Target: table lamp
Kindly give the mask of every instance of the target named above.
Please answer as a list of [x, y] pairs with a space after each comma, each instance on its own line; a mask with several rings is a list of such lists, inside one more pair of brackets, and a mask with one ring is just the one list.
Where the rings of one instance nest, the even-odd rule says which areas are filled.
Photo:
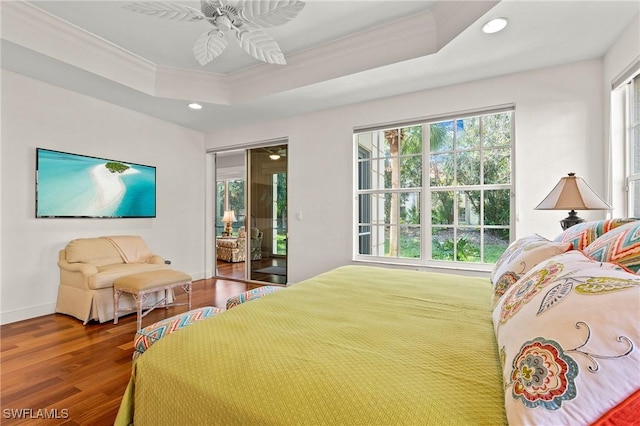
[[224, 233], [226, 233], [226, 235], [231, 235], [232, 231], [232, 227], [231, 223], [237, 221], [233, 210], [225, 210], [224, 215], [222, 220], [225, 224], [225, 228]]
[[613, 208], [608, 204], [594, 191], [588, 185], [583, 178], [575, 176], [575, 173], [568, 173], [568, 176], [562, 177], [560, 181], [545, 198], [535, 209], [538, 210], [569, 210], [569, 216], [560, 221], [563, 230], [584, 221], [585, 220], [577, 216], [576, 210], [608, 210]]

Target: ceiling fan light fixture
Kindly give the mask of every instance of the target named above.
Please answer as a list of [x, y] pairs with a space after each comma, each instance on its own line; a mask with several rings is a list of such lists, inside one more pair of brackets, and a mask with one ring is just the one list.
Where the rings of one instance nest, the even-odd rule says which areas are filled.
[[281, 158], [282, 157], [278, 154], [270, 154], [269, 157], [271, 160], [277, 160]]
[[278, 44], [264, 29], [282, 25], [295, 18], [306, 4], [300, 0], [263, 0], [259, 1], [239, 0], [225, 4], [228, 0], [200, 0], [200, 10], [191, 7], [177, 2], [140, 1], [123, 6], [125, 9], [150, 16], [177, 21], [182, 21], [208, 23], [211, 27], [197, 37], [192, 49], [195, 58], [201, 65], [205, 65], [223, 52], [228, 44], [226, 33], [231, 31], [235, 32], [236, 40], [244, 51], [256, 59], [266, 63], [285, 65], [286, 61]]
[[187, 105], [189, 108], [195, 110], [199, 110], [203, 108], [201, 104], [195, 103], [191, 103]]
[[489, 21], [482, 26], [482, 31], [487, 34], [491, 34], [496, 33], [501, 31], [506, 27], [508, 23], [508, 19], [503, 17], [498, 17], [500, 18], [495, 18]]

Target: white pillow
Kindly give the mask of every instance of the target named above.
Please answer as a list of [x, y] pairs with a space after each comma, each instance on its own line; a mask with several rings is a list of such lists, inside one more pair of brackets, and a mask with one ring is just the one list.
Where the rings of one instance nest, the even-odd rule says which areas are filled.
[[628, 410], [629, 404], [620, 404], [640, 388], [640, 277], [614, 264], [593, 261], [579, 251], [574, 250], [554, 257], [532, 269], [505, 293], [494, 309], [493, 320], [502, 364], [505, 393], [505, 408], [509, 424], [572, 425], [589, 425], [613, 410]]
[[495, 264], [493, 271], [491, 275], [491, 280], [494, 287], [494, 292], [493, 301], [494, 305], [506, 291], [510, 287], [524, 274], [541, 262], [551, 257], [565, 252], [571, 249], [571, 244], [566, 242], [552, 242], [537, 234], [533, 234], [526, 237], [521, 238], [511, 243]]

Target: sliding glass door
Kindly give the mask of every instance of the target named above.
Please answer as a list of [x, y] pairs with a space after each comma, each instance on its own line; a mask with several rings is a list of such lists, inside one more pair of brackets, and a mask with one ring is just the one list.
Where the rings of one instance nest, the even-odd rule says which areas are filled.
[[275, 284], [287, 284], [287, 144], [278, 145], [222, 152], [214, 154], [215, 163], [213, 192], [215, 197], [212, 226], [215, 249], [215, 276], [221, 278], [258, 281]]
[[248, 174], [247, 178], [248, 198], [248, 211], [251, 216], [248, 223], [251, 223], [251, 262], [247, 263], [249, 279], [278, 284], [286, 284], [287, 280], [287, 145], [278, 145], [252, 149], [248, 150]]

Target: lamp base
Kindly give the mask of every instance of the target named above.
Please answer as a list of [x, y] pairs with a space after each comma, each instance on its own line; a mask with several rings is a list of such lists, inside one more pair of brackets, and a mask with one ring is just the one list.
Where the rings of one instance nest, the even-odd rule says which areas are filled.
[[581, 223], [585, 221], [585, 220], [577, 216], [577, 214], [575, 210], [571, 210], [568, 214], [570, 215], [564, 219], [560, 221], [562, 229], [565, 230], [579, 223]]

